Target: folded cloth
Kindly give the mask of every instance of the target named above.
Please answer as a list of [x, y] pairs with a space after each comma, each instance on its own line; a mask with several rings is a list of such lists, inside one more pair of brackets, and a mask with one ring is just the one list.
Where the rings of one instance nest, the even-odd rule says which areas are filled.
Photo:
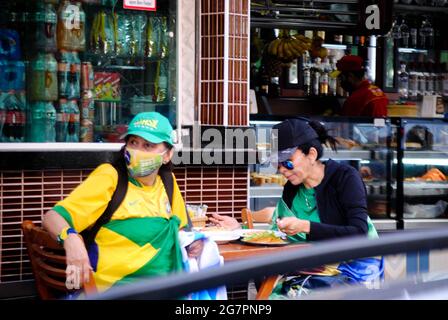
[[[183, 267], [186, 272], [196, 272], [207, 268], [218, 267], [224, 263], [224, 259], [220, 254], [217, 244], [202, 233], [195, 232], [179, 231], [179, 239], [182, 255]], [[207, 289], [198, 292], [190, 293], [187, 298], [190, 300], [227, 300], [227, 293], [225, 285], [217, 288]], [[201, 255], [197, 258], [188, 258], [187, 247], [196, 240], [204, 240], [204, 246]]]

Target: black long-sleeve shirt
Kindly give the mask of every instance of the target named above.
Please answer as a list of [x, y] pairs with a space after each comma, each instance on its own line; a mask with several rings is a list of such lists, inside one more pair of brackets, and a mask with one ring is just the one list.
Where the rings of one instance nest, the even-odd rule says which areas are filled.
[[[325, 163], [325, 171], [324, 178], [320, 184], [315, 188], [316, 201], [321, 223], [310, 222], [310, 232], [306, 238], [311, 241], [355, 235], [363, 234], [367, 235], [368, 231], [368, 226], [367, 195], [365, 187], [360, 175], [356, 169], [348, 165], [339, 163], [330, 159]], [[297, 193], [299, 186], [295, 186], [288, 182], [284, 188], [282, 198], [289, 208], [291, 208], [293, 200]]]

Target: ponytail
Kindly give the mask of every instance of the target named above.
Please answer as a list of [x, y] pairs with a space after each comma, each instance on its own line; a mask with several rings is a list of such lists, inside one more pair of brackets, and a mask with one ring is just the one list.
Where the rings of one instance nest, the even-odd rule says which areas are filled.
[[324, 126], [319, 122], [314, 120], [313, 120], [309, 122], [309, 124], [314, 130], [317, 133], [319, 142], [324, 145], [331, 148], [333, 151], [337, 151], [337, 143], [338, 143], [336, 139], [328, 134], [328, 132]]
[[314, 120], [311, 120], [307, 122], [310, 127], [317, 133], [318, 137], [315, 139], [299, 146], [298, 147], [305, 155], [309, 154], [310, 148], [315, 148], [317, 152], [317, 160], [323, 156], [323, 149], [322, 145], [326, 145], [326, 146], [331, 148], [333, 151], [337, 151], [337, 140], [333, 137], [329, 135], [325, 127], [319, 122]]

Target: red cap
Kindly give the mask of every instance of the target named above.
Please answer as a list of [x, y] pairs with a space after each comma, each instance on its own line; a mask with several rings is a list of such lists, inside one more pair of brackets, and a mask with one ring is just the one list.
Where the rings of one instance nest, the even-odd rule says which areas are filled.
[[342, 72], [347, 72], [360, 71], [364, 70], [363, 61], [361, 57], [353, 55], [346, 55], [338, 61], [336, 65], [338, 70]]

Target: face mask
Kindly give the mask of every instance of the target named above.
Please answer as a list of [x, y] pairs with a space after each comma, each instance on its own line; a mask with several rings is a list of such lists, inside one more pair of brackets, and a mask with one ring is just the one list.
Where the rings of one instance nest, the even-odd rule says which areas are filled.
[[124, 154], [127, 167], [129, 172], [132, 177], [144, 177], [152, 174], [162, 166], [163, 162], [163, 154], [165, 154], [167, 150], [162, 153], [156, 153], [143, 151], [135, 149], [125, 148]]

